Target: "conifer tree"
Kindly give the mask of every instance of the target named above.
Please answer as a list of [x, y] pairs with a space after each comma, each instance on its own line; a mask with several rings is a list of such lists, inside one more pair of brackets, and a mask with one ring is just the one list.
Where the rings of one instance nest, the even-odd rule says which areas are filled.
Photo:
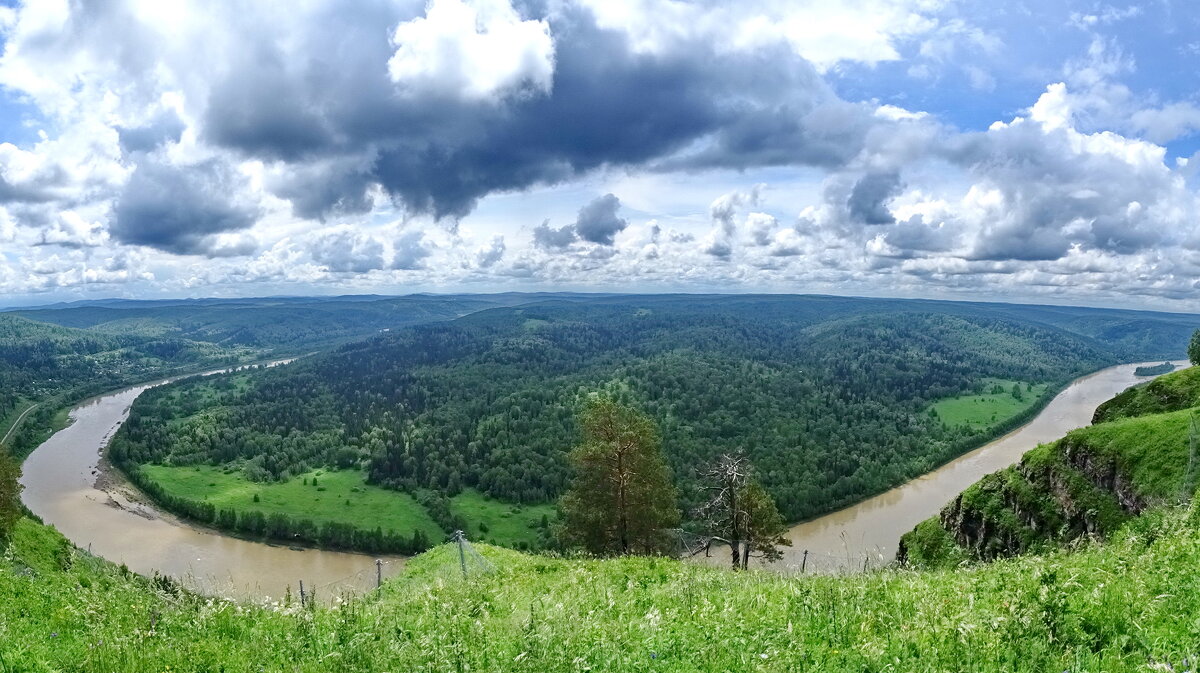
[[742, 569], [747, 569], [750, 557], [757, 557], [769, 562], [777, 561], [782, 558], [781, 546], [791, 546], [792, 542], [786, 535], [788, 529], [771, 496], [757, 481], [751, 479], [742, 490], [741, 501], [746, 515], [742, 561]]
[[575, 471], [574, 483], [560, 501], [565, 521], [563, 532], [564, 543], [582, 547], [597, 555], [661, 554], [671, 552], [672, 544], [668, 531], [678, 526], [680, 518], [676, 492], [663, 456], [658, 429], [646, 415], [605, 397], [591, 399], [580, 417], [581, 443], [569, 454]]

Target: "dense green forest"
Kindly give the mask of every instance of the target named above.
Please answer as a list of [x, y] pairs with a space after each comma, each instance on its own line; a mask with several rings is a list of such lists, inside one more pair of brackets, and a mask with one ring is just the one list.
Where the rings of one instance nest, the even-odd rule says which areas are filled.
[[16, 455], [24, 455], [45, 438], [65, 405], [82, 398], [131, 383], [171, 373], [242, 362], [257, 355], [254, 349], [223, 346], [173, 337], [155, 337], [133, 334], [116, 335], [63, 327], [34, 321], [16, 315], [0, 313], [0, 436]]
[[500, 295], [415, 295], [402, 297], [358, 296], [137, 301], [115, 300], [14, 311], [19, 315], [40, 321], [107, 334], [135, 334], [140, 336], [173, 337], [220, 344], [267, 348], [292, 352], [323, 347], [405, 325], [451, 319], [480, 309], [532, 301], [537, 295], [504, 294]]
[[225, 465], [256, 481], [282, 480], [317, 467], [365, 469], [372, 482], [440, 500], [470, 487], [502, 502], [541, 503], [559, 497], [571, 476], [565, 455], [576, 440], [575, 416], [589, 393], [604, 392], [647, 412], [658, 425], [685, 511], [700, 503], [694, 470], [721, 453], [743, 450], [786, 517], [795, 521], [843, 506], [926, 471], [1024, 419], [1026, 413], [987, 426], [945, 424], [929, 410], [932, 401], [982, 391], [986, 381], [999, 379], [1037, 385], [1048, 395], [1081, 373], [1120, 361], [1173, 356], [1186, 336], [1168, 344], [1160, 334], [1190, 333], [1196, 317], [1044, 307], [818, 297], [750, 297], [628, 296], [542, 303], [482, 311], [453, 321], [407, 327], [250, 377], [213, 377], [152, 390], [138, 400], [111, 453], [131, 474], [143, 463]]
[[300, 354], [410, 324], [449, 319], [486, 307], [525, 302], [535, 297], [522, 295], [498, 295], [486, 297], [417, 295], [406, 297], [365, 296], [141, 301], [106, 300], [0, 312], [0, 434], [18, 455], [32, 450], [55, 427], [64, 423], [64, 409], [79, 399], [148, 378], [257, 359], [274, 354]]

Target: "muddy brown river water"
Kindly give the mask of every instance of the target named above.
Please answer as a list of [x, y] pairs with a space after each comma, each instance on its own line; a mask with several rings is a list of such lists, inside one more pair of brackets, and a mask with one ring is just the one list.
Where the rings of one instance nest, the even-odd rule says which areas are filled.
[[[289, 586], [294, 595], [302, 579], [308, 592], [315, 588], [318, 600], [332, 599], [344, 592], [361, 593], [376, 586], [376, 556], [309, 549], [301, 550], [244, 540], [188, 525], [148, 504], [119, 479], [101, 475], [99, 467], [103, 447], [127, 416], [131, 403], [152, 383], [95, 398], [71, 410], [72, 423], [37, 448], [23, 464], [23, 500], [28, 508], [80, 547], [146, 576], [156, 572], [177, 578], [190, 587], [207, 594], [241, 598], [281, 598]], [[386, 577], [397, 573], [404, 563], [402, 557], [383, 557], [382, 574]]]
[[1113, 366], [1076, 380], [1061, 392], [1029, 423], [914, 480], [855, 505], [795, 526], [788, 532], [793, 545], [774, 568], [787, 571], [799, 571], [805, 550], [809, 550], [806, 572], [833, 572], [860, 571], [865, 567], [877, 567], [894, 559], [901, 536], [920, 522], [936, 514], [961, 491], [986, 475], [1016, 463], [1024, 453], [1040, 444], [1055, 440], [1071, 430], [1089, 425], [1095, 410], [1099, 405], [1131, 386], [1154, 378], [1134, 376], [1134, 369], [1142, 364], [1154, 365], [1160, 362]]
[[[25, 505], [81, 548], [146, 575], [156, 572], [168, 575], [203, 593], [241, 598], [279, 598], [289, 587], [296, 593], [300, 579], [325, 600], [345, 592], [365, 592], [376, 584], [375, 556], [320, 550], [300, 550], [239, 539], [189, 525], [149, 505], [119, 479], [103, 477], [100, 467], [102, 449], [128, 415], [130, 405], [150, 384], [105, 395], [83, 403], [71, 412], [72, 423], [38, 447], [24, 463], [22, 482]], [[930, 473], [859, 504], [793, 527], [789, 533], [794, 545], [774, 570], [797, 571], [808, 549], [807, 572], [856, 571], [893, 560], [900, 537], [919, 522], [937, 513], [951, 498], [984, 475], [1015, 463], [1025, 451], [1089, 423], [1096, 406], [1130, 386], [1150, 379], [1133, 376], [1134, 364], [1111, 367], [1077, 380], [1061, 392], [1028, 424], [963, 456]], [[395, 575], [403, 565], [403, 557], [383, 557], [383, 576]], [[714, 563], [726, 557], [714, 550]]]

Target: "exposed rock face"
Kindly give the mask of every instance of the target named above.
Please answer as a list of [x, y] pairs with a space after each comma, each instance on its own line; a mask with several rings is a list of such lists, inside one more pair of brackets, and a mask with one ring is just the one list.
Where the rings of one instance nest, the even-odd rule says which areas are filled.
[[1052, 447], [1053, 459], [1022, 463], [1014, 468], [990, 475], [957, 497], [941, 511], [940, 520], [957, 544], [976, 558], [984, 560], [1020, 553], [1040, 542], [1065, 542], [1082, 537], [1102, 537], [1127, 518], [1141, 513], [1150, 503], [1135, 491], [1131, 481], [1112, 458], [1098, 454], [1084, 442], [1068, 436]]
[[1118, 467], [1114, 459], [1096, 456], [1084, 443], [1072, 441], [1069, 437], [1064, 440], [1064, 456], [1067, 463], [1084, 476], [1099, 490], [1114, 494], [1121, 509], [1132, 515], [1138, 515], [1149, 505], [1135, 490], [1131, 480]]

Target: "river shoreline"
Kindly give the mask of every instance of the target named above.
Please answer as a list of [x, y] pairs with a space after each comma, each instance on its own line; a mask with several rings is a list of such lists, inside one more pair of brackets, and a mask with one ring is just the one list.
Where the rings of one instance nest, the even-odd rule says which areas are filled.
[[1130, 363], [1103, 368], [1075, 379], [1057, 392], [1037, 414], [1021, 425], [901, 485], [844, 508], [791, 526], [787, 534], [793, 544], [780, 562], [762, 567], [781, 572], [818, 572], [833, 573], [856, 572], [885, 565], [894, 560], [900, 537], [918, 523], [936, 514], [957, 494], [986, 475], [1018, 462], [1025, 452], [1043, 443], [1055, 440], [1072, 430], [1089, 425], [1096, 407], [1129, 387], [1149, 382], [1157, 377], [1136, 377], [1133, 372], [1137, 367], [1155, 363]]
[[236, 538], [191, 523], [153, 506], [103, 455], [110, 438], [125, 420], [133, 400], [146, 389], [181, 377], [171, 377], [90, 398], [69, 409], [71, 423], [34, 450], [24, 463], [23, 500], [31, 512], [60, 531], [77, 546], [144, 575], [165, 574], [181, 581], [185, 586], [201, 593], [239, 599], [277, 599], [298, 591], [299, 582], [331, 599], [343, 593], [362, 593], [375, 587], [378, 573], [385, 577], [398, 573], [406, 558], [348, 552], [304, 549]]

